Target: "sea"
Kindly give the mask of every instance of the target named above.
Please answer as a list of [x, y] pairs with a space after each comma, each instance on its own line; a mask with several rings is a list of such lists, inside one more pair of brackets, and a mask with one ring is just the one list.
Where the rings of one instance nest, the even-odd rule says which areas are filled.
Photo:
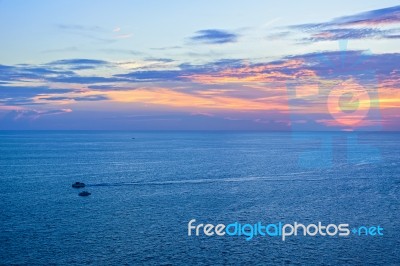
[[[400, 265], [400, 132], [264, 132], [210, 131], [0, 131], [0, 265], [297, 265]], [[194, 231], [188, 236], [188, 222], [195, 219], [193, 225], [204, 224], [279, 224], [348, 224], [350, 229], [380, 227], [382, 234], [352, 233], [346, 236], [298, 235], [287, 236], [284, 242], [280, 236], [256, 235], [250, 239], [244, 235], [206, 236], [202, 230], [197, 237]], [[85, 189], [76, 189], [70, 186], [77, 181], [86, 183]], [[77, 196], [81, 190], [87, 190], [92, 194], [87, 197]]]

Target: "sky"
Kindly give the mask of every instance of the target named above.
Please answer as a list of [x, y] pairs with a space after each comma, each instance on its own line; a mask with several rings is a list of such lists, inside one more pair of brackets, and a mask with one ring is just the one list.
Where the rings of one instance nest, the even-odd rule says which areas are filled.
[[0, 130], [253, 130], [280, 131], [301, 130], [346, 131], [363, 130], [400, 131], [400, 6], [397, 1], [235, 1], [168, 1], [36, 0], [0, 0]]

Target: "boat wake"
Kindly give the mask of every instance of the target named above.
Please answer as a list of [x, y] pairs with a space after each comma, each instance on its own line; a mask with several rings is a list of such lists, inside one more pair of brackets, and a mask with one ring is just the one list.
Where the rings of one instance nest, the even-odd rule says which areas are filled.
[[187, 185], [202, 184], [217, 183], [240, 182], [257, 182], [261, 181], [280, 182], [310, 182], [327, 181], [338, 180], [361, 179], [372, 179], [370, 178], [351, 177], [333, 178], [311, 178], [300, 176], [297, 178], [293, 178], [293, 175], [285, 175], [283, 176], [276, 176], [272, 177], [260, 176], [238, 177], [230, 178], [215, 178], [199, 179], [177, 180], [158, 181], [140, 182], [127, 182], [105, 183], [91, 184], [87, 184], [87, 186], [96, 187], [102, 187], [125, 186], [154, 186], [177, 185]]

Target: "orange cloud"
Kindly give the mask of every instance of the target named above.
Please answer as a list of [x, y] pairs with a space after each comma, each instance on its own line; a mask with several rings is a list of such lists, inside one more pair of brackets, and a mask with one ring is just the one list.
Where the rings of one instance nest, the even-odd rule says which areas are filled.
[[304, 62], [301, 60], [289, 60], [278, 64], [256, 65], [252, 66], [250, 65], [237, 68], [228, 68], [212, 74], [198, 74], [183, 76], [186, 78], [194, 82], [205, 84], [213, 84], [236, 83], [268, 82], [274, 82], [302, 77], [315, 76], [314, 72], [310, 70], [302, 70], [294, 75], [285, 74], [281, 70], [285, 69], [289, 69], [298, 68], [303, 65]]
[[24, 108], [19, 106], [16, 106], [0, 105], [0, 110], [10, 111], [19, 110], [24, 110]]
[[400, 108], [400, 89], [392, 88], [380, 88], [379, 91], [379, 107], [382, 109], [396, 108]]
[[147, 89], [146, 88], [128, 91], [109, 91], [104, 93], [112, 100], [117, 102], [134, 103], [140, 103], [162, 105], [171, 107], [184, 108], [222, 109], [239, 110], [247, 111], [254, 110], [274, 110], [285, 111], [288, 109], [287, 104], [282, 97], [278, 98], [276, 96], [273, 100], [261, 99], [253, 100], [221, 96], [216, 96], [210, 97], [199, 94], [190, 94], [163, 88], [155, 88]]

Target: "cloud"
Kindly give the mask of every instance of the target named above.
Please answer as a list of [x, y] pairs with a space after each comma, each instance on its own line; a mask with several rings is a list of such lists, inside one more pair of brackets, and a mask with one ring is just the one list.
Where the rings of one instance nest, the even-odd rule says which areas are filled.
[[109, 48], [105, 49], [99, 49], [99, 51], [107, 53], [120, 54], [134, 55], [138, 55], [142, 54], [142, 52], [134, 50], [126, 49], [116, 49]]
[[149, 49], [154, 50], [161, 51], [170, 50], [181, 49], [184, 47], [180, 46], [168, 46], [166, 47], [154, 47]]
[[53, 77], [49, 77], [45, 80], [52, 82], [64, 83], [85, 84], [105, 83], [114, 82], [120, 82], [124, 81], [124, 79], [116, 77], [111, 77], [93, 76], [89, 76], [69, 75], [63, 75], [65, 76], [60, 75], [60, 76]]
[[[400, 23], [400, 6], [391, 7], [364, 12], [353, 15], [336, 18], [330, 21], [319, 23], [313, 23], [294, 25], [287, 27], [290, 30], [300, 31], [312, 35], [309, 37], [303, 38], [302, 41], [310, 42], [327, 41], [331, 41], [343, 39], [397, 39], [400, 31], [400, 28], [396, 27], [387, 28]], [[380, 29], [379, 26], [386, 26], [387, 29]]]
[[96, 32], [105, 32], [105, 29], [102, 28], [98, 26], [91, 26], [75, 24], [59, 24], [56, 26], [60, 29], [64, 30], [79, 31]]
[[[111, 73], [104, 76], [101, 71], [95, 72], [98, 76], [85, 76], [71, 70], [66, 71], [62, 69], [78, 66], [93, 66], [109, 64], [107, 61], [90, 59], [64, 59], [41, 65], [26, 65], [8, 66], [0, 65], [0, 76], [6, 73], [12, 76], [12, 83], [0, 85], [0, 108], [19, 107], [23, 108], [29, 105], [54, 106], [66, 106], [75, 102], [85, 102], [108, 101], [103, 104], [127, 106], [134, 108], [148, 107], [153, 110], [181, 110], [193, 112], [252, 112], [268, 110], [280, 114], [287, 113], [290, 107], [298, 114], [313, 121], [327, 121], [326, 100], [318, 96], [309, 102], [307, 96], [316, 91], [318, 94], [320, 87], [327, 89], [333, 88], [339, 81], [351, 79], [355, 82], [375, 91], [379, 89], [386, 94], [382, 101], [383, 108], [398, 108], [398, 97], [394, 99], [389, 96], [391, 91], [400, 88], [400, 73], [398, 69], [400, 53], [384, 54], [373, 54], [363, 51], [343, 50], [345, 51], [328, 51], [287, 56], [274, 61], [256, 62], [240, 59], [226, 59], [200, 64], [183, 63], [179, 65], [168, 59], [147, 58], [151, 61], [155, 60], [171, 64], [164, 69], [154, 70], [143, 64], [133, 71], [120, 67], [119, 62], [110, 65]], [[20, 79], [25, 80], [27, 75], [40, 77], [42, 84], [51, 84], [54, 88], [43, 86], [23, 86], [14, 84]], [[294, 90], [300, 91], [296, 94], [306, 98], [294, 100], [287, 97]], [[69, 82], [72, 89], [62, 89]], [[266, 123], [269, 121], [261, 119], [257, 123]], [[35, 84], [40, 82], [27, 80], [25, 84], [31, 82]]]
[[105, 95], [87, 95], [89, 96], [72, 97], [56, 96], [46, 97], [42, 97], [38, 98], [41, 100], [52, 101], [67, 101], [71, 100], [76, 101], [99, 101], [110, 100], [108, 99], [110, 98]]
[[[148, 69], [148, 68], [164, 66], [164, 64], [172, 63], [173, 61], [169, 59], [150, 59], [155, 60], [159, 64], [153, 64], [149, 66], [145, 65], [138, 67], [138, 69], [129, 73], [121, 74], [117, 74], [113, 76], [119, 78], [132, 82], [144, 82], [167, 81], [188, 81], [188, 76], [199, 74], [211, 73], [224, 68], [228, 68], [238, 66], [241, 62], [241, 60], [231, 59], [224, 59], [204, 64], [197, 65], [193, 65], [188, 63], [184, 63], [173, 67], [178, 69], [173, 69], [159, 70]], [[159, 63], [163, 63], [160, 66]]]
[[63, 75], [72, 75], [75, 73], [69, 70], [47, 67], [49, 66], [34, 65], [20, 64], [22, 65], [10, 66], [4, 65], [0, 65], [0, 81], [5, 82], [19, 81], [30, 80], [42, 80], [46, 78], [46, 76]]
[[390, 30], [382, 30], [374, 28], [346, 28], [348, 29], [340, 28], [322, 30], [312, 34], [311, 37], [304, 39], [312, 42], [321, 41], [328, 41], [348, 39], [365, 39], [367, 38], [372, 39], [393, 38], [391, 39], [400, 38], [399, 35], [390, 34], [394, 31]]
[[327, 22], [302, 24], [290, 26], [290, 28], [300, 29], [307, 30], [311, 30], [319, 28], [326, 28], [342, 26], [356, 26], [363, 25], [361, 26], [370, 25], [383, 25], [400, 23], [400, 6], [395, 6], [388, 8], [373, 10], [367, 12], [359, 13], [354, 15], [339, 17]]
[[72, 111], [72, 109], [55, 109], [45, 110], [27, 109], [13, 110], [7, 113], [4, 119], [7, 120], [35, 120], [43, 116], [56, 115], [73, 112]]
[[111, 43], [116, 41], [116, 39], [112, 38], [110, 38], [110, 31], [98, 26], [91, 26], [75, 24], [59, 24], [55, 26], [60, 30], [65, 33], [77, 35], [90, 39], [100, 42], [107, 43]]
[[197, 31], [195, 36], [191, 37], [191, 40], [195, 42], [210, 44], [218, 44], [233, 43], [237, 41], [238, 35], [224, 30], [212, 29], [205, 29], [207, 30], [203, 30]]
[[170, 58], [158, 58], [148, 57], [150, 58], [146, 58], [145, 61], [158, 62], [167, 63], [171, 63], [175, 61], [176, 60], [174, 60]]
[[59, 60], [51, 62], [48, 65], [58, 66], [65, 67], [71, 70], [77, 70], [92, 69], [96, 68], [100, 66], [105, 66], [110, 65], [110, 63], [106, 61], [102, 60], [88, 59], [62, 59], [64, 60]]
[[[252, 63], [245, 60], [236, 59], [234, 60], [221, 60], [204, 64], [194, 65], [186, 63], [178, 65], [176, 69], [154, 70], [144, 67], [140, 67], [134, 71], [128, 73], [116, 74], [113, 77], [96, 80], [89, 79], [87, 83], [97, 83], [110, 81], [107, 85], [100, 84], [96, 87], [90, 87], [98, 90], [115, 89], [122, 90], [133, 87], [128, 85], [121, 86], [119, 85], [115, 86], [115, 82], [123, 82], [132, 84], [146, 82], [192, 82], [202, 84], [230, 84], [234, 83], [238, 84], [259, 82], [268, 83], [279, 83], [293, 80], [313, 78], [330, 79], [344, 78], [350, 76], [356, 77], [365, 82], [370, 78], [372, 74], [383, 76], [387, 79], [389, 76], [393, 76], [392, 72], [398, 68], [398, 60], [400, 60], [400, 54], [370, 54], [364, 51], [358, 51], [349, 50], [345, 51], [331, 51], [288, 56], [278, 60], [261, 63]], [[80, 78], [71, 78], [78, 82]]]
[[116, 67], [111, 63], [103, 60], [85, 59], [63, 59], [40, 65], [33, 65], [23, 64], [12, 66], [0, 65], [0, 82], [35, 82], [40, 83], [47, 82], [70, 83], [76, 83], [85, 84], [109, 82], [115, 82], [122, 81], [121, 78], [113, 77], [91, 76], [82, 76], [75, 72], [77, 70], [85, 70], [90, 69], [92, 70], [101, 67], [110, 67], [108, 68]]
[[118, 74], [114, 76], [118, 78], [123, 78], [127, 79], [131, 81], [176, 81], [184, 79], [181, 77], [182, 73], [182, 71], [178, 70], [162, 70], [158, 71], [154, 70], [150, 70], [146, 71], [136, 71], [125, 74]]
[[27, 105], [39, 105], [40, 103], [35, 102], [34, 97], [41, 95], [50, 94], [56, 95], [61, 94], [70, 93], [76, 91], [73, 89], [56, 89], [48, 87], [42, 86], [30, 86], [32, 87], [24, 86], [0, 86], [0, 104], [5, 105], [12, 105], [16, 106]]
[[131, 91], [115, 91], [109, 92], [108, 96], [114, 101], [124, 103], [136, 103], [158, 105], [176, 108], [180, 108], [192, 110], [202, 109], [215, 110], [221, 109], [249, 111], [274, 110], [287, 111], [287, 105], [282, 102], [282, 98], [271, 99], [270, 101], [265, 101], [265, 99], [244, 99], [236, 97], [220, 96], [209, 97], [204, 95], [200, 95], [195, 93], [174, 91], [174, 89], [153, 87], [154, 88], [142, 88]]
[[[371, 77], [373, 77], [377, 83], [378, 77], [380, 84], [384, 80], [391, 80], [397, 76], [398, 67], [398, 63], [400, 59], [400, 53], [376, 54], [372, 54], [365, 51], [353, 50], [347, 50], [343, 51], [334, 51], [310, 53], [301, 55], [288, 56], [286, 59], [293, 59], [300, 60], [304, 62], [302, 69], [313, 71], [319, 78], [328, 80], [344, 78], [351, 76], [360, 80], [360, 82], [369, 82]], [[400, 84], [400, 80], [398, 80], [396, 84]]]
[[4, 99], [5, 98], [20, 97], [18, 96], [29, 97], [33, 97], [41, 94], [58, 93], [60, 94], [73, 92], [76, 90], [72, 89], [58, 89], [42, 86], [9, 86], [0, 86], [0, 98]]
[[[361, 69], [377, 70], [377, 74], [387, 76], [398, 68], [399, 54], [371, 54], [361, 51], [335, 51], [333, 52], [323, 52], [289, 56], [273, 61], [266, 62], [252, 63], [247, 60], [235, 59], [224, 59], [203, 64], [194, 65], [189, 63], [175, 64], [173, 60], [162, 58], [151, 58], [145, 59], [146, 64], [137, 63], [137, 67], [126, 74], [126, 67], [121, 68], [121, 63], [112, 63], [103, 60], [87, 59], [64, 59], [55, 61], [42, 65], [20, 65], [12, 66], [0, 65], [0, 82], [11, 87], [15, 85], [9, 82], [30, 82], [35, 81], [39, 84], [44, 82], [59, 83], [66, 83], [82, 85], [89, 84], [88, 88], [95, 90], [123, 90], [135, 88], [135, 83], [152, 82], [192, 82], [204, 84], [223, 84], [257, 82], [280, 82], [317, 75], [322, 78], [333, 78], [341, 76], [359, 75]], [[106, 76], [100, 74], [87, 76], [78, 74], [73, 70], [88, 69], [95, 69], [100, 66], [108, 66], [114, 74]], [[31, 90], [38, 92], [41, 86]], [[333, 32], [342, 36], [342, 31]], [[23, 90], [19, 83], [19, 91]], [[358, 64], [357, 69], [353, 66]]]
[[135, 89], [131, 86], [121, 86], [110, 84], [105, 84], [101, 85], [90, 85], [87, 87], [91, 90], [98, 91], [103, 91], [122, 90], [131, 90]]
[[387, 24], [400, 23], [400, 5], [391, 7], [364, 12], [349, 16], [346, 16], [334, 19], [333, 22], [334, 24], [351, 26], [358, 25], [372, 25]]

